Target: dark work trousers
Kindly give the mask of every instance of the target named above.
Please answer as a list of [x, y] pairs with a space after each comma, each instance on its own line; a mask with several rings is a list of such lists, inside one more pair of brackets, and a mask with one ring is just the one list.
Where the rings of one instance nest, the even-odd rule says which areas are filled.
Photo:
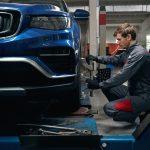
[[133, 123], [138, 115], [137, 111], [136, 113], [135, 113], [132, 108], [131, 100], [129, 99], [127, 95], [128, 95], [128, 90], [127, 86], [123, 85], [122, 85], [109, 89], [102, 89], [102, 91], [107, 98], [109, 102], [105, 105], [104, 106], [104, 111], [108, 116], [113, 118], [113, 120], [118, 121], [124, 121]]

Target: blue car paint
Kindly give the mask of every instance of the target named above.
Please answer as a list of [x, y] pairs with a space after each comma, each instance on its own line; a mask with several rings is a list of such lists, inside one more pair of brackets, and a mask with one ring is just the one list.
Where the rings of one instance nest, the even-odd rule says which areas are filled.
[[6, 136], [0, 136], [0, 149], [3, 150], [21, 150], [21, 147], [19, 137], [15, 136], [10, 136], [4, 137]]
[[[22, 32], [14, 36], [2, 39], [4, 38], [1, 38], [0, 41], [0, 50], [6, 49], [10, 50], [11, 49], [16, 49], [17, 52], [18, 48], [20, 50], [24, 49], [24, 45], [29, 45], [30, 47], [30, 43], [35, 43], [38, 49], [39, 48], [38, 46], [42, 47], [46, 42], [50, 44], [52, 44], [52, 46], [62, 46], [69, 46], [71, 47], [76, 50], [80, 48], [80, 29], [76, 22], [75, 22], [71, 16], [65, 12], [54, 11], [50, 11], [48, 5], [48, 10], [45, 11], [45, 7], [40, 5], [31, 6], [20, 4], [19, 5], [15, 4], [0, 4], [0, 9], [2, 9], [3, 10], [5, 5], [6, 5], [5, 9], [10, 9], [17, 10], [23, 14], [22, 19], [23, 17], [20, 29]], [[27, 28], [23, 25], [25, 24], [28, 25], [29, 19], [25, 16], [29, 15], [30, 13], [30, 16], [38, 15], [43, 15], [62, 16], [67, 16], [71, 18], [72, 18], [72, 28], [63, 30], [49, 30], [43, 29]], [[61, 39], [57, 39], [57, 36], [61, 36], [63, 38]], [[10, 7], [7, 6], [11, 5], [10, 6]], [[46, 41], [49, 40], [51, 41]], [[7, 42], [7, 47], [6, 45]], [[31, 49], [26, 49], [29, 50]]]
[[[26, 57], [33, 52], [34, 53], [34, 57], [37, 57], [37, 55], [41, 49], [45, 49], [56, 47], [67, 47], [74, 51], [75, 55], [76, 62], [74, 63], [78, 64], [79, 59], [80, 47], [80, 29], [78, 25], [72, 16], [67, 12], [63, 12], [59, 10], [52, 5], [28, 4], [18, 4], [4, 3], [0, 3], [0, 10], [16, 10], [20, 12], [21, 13], [21, 17], [19, 30], [16, 35], [14, 35], [10, 37], [9, 36], [5, 38], [0, 38], [0, 51], [1, 57], [8, 57], [21, 56]], [[71, 18], [71, 28], [70, 28], [63, 30], [50, 30], [39, 28], [33, 28], [29, 27], [29, 24], [32, 16], [43, 16], [41, 15], [48, 16], [65, 16]]]
[[[60, 9], [58, 7], [56, 8], [55, 6], [48, 4], [25, 4], [9, 3], [0, 3], [0, 6], [1, 10], [14, 10], [18, 11], [23, 15], [36, 15], [49, 14], [49, 13], [55, 15], [62, 15], [60, 16], [64, 15], [67, 16], [67, 13], [65, 12], [60, 12]], [[58, 9], [59, 11], [57, 11]], [[51, 10], [51, 13], [50, 12]]]
[[[71, 29], [64, 31], [52, 31], [40, 29], [31, 28], [33, 29], [28, 29], [20, 34], [14, 37], [12, 37], [5, 39], [1, 39], [0, 42], [0, 50], [3, 51], [3, 50], [8, 51], [6, 54], [6, 55], [8, 54], [9, 56], [10, 52], [10, 51], [14, 51], [14, 54], [17, 54], [17, 51], [32, 51], [32, 49], [35, 50], [37, 49], [38, 50], [45, 47], [50, 47], [63, 46], [67, 46], [73, 48], [71, 49], [75, 49], [74, 45], [73, 36], [70, 30]], [[58, 38], [61, 37], [61, 39]], [[7, 47], [6, 45], [7, 43]], [[25, 55], [25, 52], [24, 53]]]

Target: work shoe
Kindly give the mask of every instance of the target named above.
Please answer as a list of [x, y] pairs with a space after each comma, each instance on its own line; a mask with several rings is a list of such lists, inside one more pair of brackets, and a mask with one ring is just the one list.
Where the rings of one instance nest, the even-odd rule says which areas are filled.
[[85, 107], [80, 107], [79, 109], [72, 113], [72, 115], [90, 115], [90, 113], [89, 108]]

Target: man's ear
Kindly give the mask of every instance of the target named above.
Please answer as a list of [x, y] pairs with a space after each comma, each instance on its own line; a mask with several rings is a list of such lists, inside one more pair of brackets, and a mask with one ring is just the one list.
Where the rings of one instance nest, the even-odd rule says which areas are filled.
[[128, 34], [127, 37], [128, 40], [132, 40], [131, 34]]

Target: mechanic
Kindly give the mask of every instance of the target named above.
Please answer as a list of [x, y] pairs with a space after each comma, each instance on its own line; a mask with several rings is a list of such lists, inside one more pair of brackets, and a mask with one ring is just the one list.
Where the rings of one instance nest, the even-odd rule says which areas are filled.
[[[136, 38], [136, 31], [135, 27], [127, 23], [124, 23], [118, 27], [114, 33], [114, 37], [115, 37], [120, 47], [124, 47], [126, 50], [122, 53], [120, 55], [110, 56], [94, 56], [90, 55], [86, 58], [89, 60], [95, 61], [98, 63], [107, 64], [111, 64], [121, 66], [122, 68], [119, 73], [107, 80], [99, 83], [98, 82], [97, 80], [90, 80], [92, 79], [87, 80], [87, 85], [89, 89], [97, 89], [101, 88], [103, 92], [107, 98], [109, 102], [105, 105], [104, 106], [104, 112], [109, 116], [113, 118], [113, 120], [118, 121], [124, 121], [128, 122], [133, 123], [139, 114], [144, 111], [149, 111], [150, 109], [150, 57], [148, 52], [142, 46], [137, 43]], [[123, 85], [123, 83], [127, 81], [128, 81], [128, 86]]]

